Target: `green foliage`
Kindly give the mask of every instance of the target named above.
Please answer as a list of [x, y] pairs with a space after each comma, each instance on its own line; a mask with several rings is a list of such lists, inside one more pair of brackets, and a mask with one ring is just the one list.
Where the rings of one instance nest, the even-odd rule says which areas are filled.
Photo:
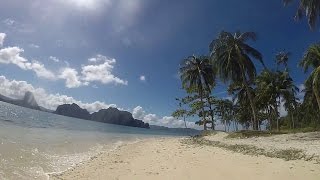
[[[212, 118], [211, 117], [212, 129], [214, 126], [213, 117], [211, 111], [211, 107], [209, 99], [209, 95], [212, 89], [215, 85], [215, 70], [210, 62], [209, 58], [206, 56], [190, 56], [181, 62], [180, 71], [182, 86], [186, 91], [190, 95], [185, 99], [185, 103], [189, 104], [190, 108], [188, 115], [194, 115], [196, 114], [203, 119], [198, 121], [197, 125], [204, 125], [204, 130], [208, 129], [207, 128], [207, 124], [211, 122], [205, 117], [211, 114]], [[210, 111], [206, 111], [206, 107], [210, 107]]]
[[226, 138], [238, 138], [243, 139], [243, 138], [260, 137], [268, 137], [273, 135], [286, 134], [285, 132], [271, 131], [273, 132], [269, 131], [271, 132], [265, 131], [252, 131], [245, 130], [241, 131], [235, 132], [229, 134]]
[[[295, 16], [295, 20], [299, 20], [305, 16], [306, 16], [307, 20], [311, 30], [314, 30], [316, 26], [317, 21], [320, 14], [320, 0], [299, 0], [300, 2]], [[287, 5], [294, 1], [295, 0], [283, 0], [285, 6], [286, 5]]]
[[[256, 34], [252, 32], [247, 32], [243, 33], [237, 32], [234, 35], [228, 32], [222, 31], [217, 38], [213, 40], [210, 46], [209, 56], [190, 56], [183, 61], [180, 66], [180, 70], [182, 86], [188, 95], [185, 98], [179, 99], [179, 107], [172, 115], [177, 118], [193, 116], [200, 117], [196, 124], [203, 125], [206, 131], [208, 123], [214, 130], [215, 118], [219, 118], [221, 122], [225, 125], [226, 132], [232, 122], [237, 129], [239, 123], [245, 130], [251, 127], [255, 130], [261, 129], [261, 124], [267, 121], [266, 125], [270, 133], [262, 133], [255, 131], [231, 135], [236, 137], [265, 136], [276, 134], [275, 129], [280, 133], [294, 129], [302, 131], [317, 130], [320, 126], [320, 44], [311, 45], [301, 61], [300, 65], [307, 74], [308, 69], [312, 69], [310, 75], [305, 82], [305, 95], [302, 101], [297, 98], [299, 91], [290, 75], [288, 64], [290, 53], [285, 51], [278, 52], [275, 57], [276, 69], [267, 69], [263, 62], [261, 53], [257, 50], [247, 44], [248, 40], [256, 41]], [[212, 91], [217, 82], [216, 78], [222, 82], [228, 84], [228, 92], [232, 97], [232, 101], [227, 99], [220, 99], [212, 96]], [[256, 73], [256, 68], [253, 59], [261, 63], [264, 68], [260, 73]], [[286, 117], [280, 117], [279, 107], [283, 106], [288, 113]]]
[[240, 83], [243, 85], [247, 93], [252, 112], [253, 118], [255, 123], [254, 128], [257, 129], [258, 127], [257, 110], [254, 104], [254, 98], [250, 90], [249, 84], [253, 82], [256, 76], [256, 69], [252, 59], [256, 59], [264, 66], [261, 53], [246, 43], [249, 40], [256, 40], [256, 34], [253, 32], [248, 32], [242, 33], [238, 31], [234, 35], [228, 32], [222, 31], [218, 37], [218, 38], [213, 40], [209, 47], [210, 49], [210, 55], [213, 65], [217, 70], [217, 74], [223, 82]]

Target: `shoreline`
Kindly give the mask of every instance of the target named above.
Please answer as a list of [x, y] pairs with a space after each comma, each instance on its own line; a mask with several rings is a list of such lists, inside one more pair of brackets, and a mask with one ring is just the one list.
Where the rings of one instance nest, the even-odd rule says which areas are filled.
[[134, 143], [126, 143], [120, 146], [111, 152], [103, 152], [92, 158], [88, 161], [82, 163], [62, 173], [56, 174], [50, 174], [50, 180], [89, 179], [117, 179], [126, 180], [137, 179], [141, 180], [154, 179], [199, 179], [203, 178], [218, 179], [240, 179], [260, 179], [294, 179], [320, 179], [320, 165], [315, 163], [299, 160], [286, 161], [282, 159], [262, 156], [254, 156], [230, 151], [217, 147], [193, 144], [188, 144], [181, 142], [189, 138], [174, 137], [168, 138], [157, 138], [147, 139]]
[[87, 159], [82, 161], [67, 168], [61, 171], [57, 172], [48, 172], [44, 174], [46, 175], [48, 180], [50, 180], [54, 177], [66, 173], [71, 170], [86, 164], [87, 163], [88, 163], [94, 159], [107, 153], [111, 153], [118, 150], [122, 148], [122, 146], [131, 145], [147, 140], [145, 139], [138, 139], [134, 140], [130, 140], [122, 141], [121, 140], [111, 144], [114, 145], [110, 148], [107, 148], [102, 150], [96, 154], [92, 156]]

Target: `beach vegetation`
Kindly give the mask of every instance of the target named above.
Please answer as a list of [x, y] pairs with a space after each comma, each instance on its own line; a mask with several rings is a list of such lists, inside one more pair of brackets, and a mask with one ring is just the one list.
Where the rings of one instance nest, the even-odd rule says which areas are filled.
[[[233, 131], [244, 130], [252, 130], [252, 132], [244, 131], [230, 135], [235, 137], [266, 136], [281, 133], [316, 131], [320, 129], [320, 43], [313, 44], [308, 48], [300, 61], [299, 65], [305, 73], [309, 75], [303, 84], [298, 84], [293, 79], [288, 64], [290, 60], [291, 52], [283, 50], [276, 54], [274, 60], [268, 61], [269, 68], [265, 65], [263, 57], [259, 50], [252, 45], [257, 39], [256, 32], [243, 32], [237, 31], [234, 33], [223, 31], [209, 43], [209, 50], [207, 54], [198, 56], [192, 55], [183, 60], [180, 66], [179, 70], [182, 86], [186, 93], [186, 97], [180, 99], [179, 109], [173, 113], [173, 116], [178, 118], [195, 117], [200, 119], [194, 123], [204, 126], [204, 130], [208, 129], [208, 124], [211, 124], [211, 129], [214, 130], [217, 123], [224, 124], [224, 131], [230, 131], [230, 127], [233, 126]], [[299, 0], [297, 11], [295, 17], [296, 21], [306, 16], [311, 31], [315, 29], [320, 13], [320, 0]], [[217, 84], [219, 83], [227, 89], [228, 97], [219, 97], [215, 95], [214, 91]], [[294, 2], [294, 0], [283, 0], [284, 5], [286, 6]], [[266, 133], [258, 133], [261, 129], [269, 131]]]

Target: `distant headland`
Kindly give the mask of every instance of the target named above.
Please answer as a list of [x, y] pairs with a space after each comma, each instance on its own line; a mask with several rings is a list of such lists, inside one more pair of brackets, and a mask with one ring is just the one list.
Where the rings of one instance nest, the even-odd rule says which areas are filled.
[[55, 111], [47, 109], [43, 107], [39, 106], [32, 92], [26, 92], [23, 99], [14, 99], [4, 96], [0, 94], [0, 101], [1, 101], [19, 106], [36, 110], [52, 113], [65, 116], [77, 118], [85, 120], [89, 120], [98, 122], [128, 126], [141, 128], [145, 128], [149, 129], [150, 127], [148, 123], [145, 123], [141, 120], [134, 119], [131, 113], [126, 111], [121, 111], [116, 108], [111, 107], [107, 109], [102, 109], [97, 112], [90, 114], [87, 109], [83, 109], [76, 104], [75, 103], [71, 104], [67, 104], [59, 105]]

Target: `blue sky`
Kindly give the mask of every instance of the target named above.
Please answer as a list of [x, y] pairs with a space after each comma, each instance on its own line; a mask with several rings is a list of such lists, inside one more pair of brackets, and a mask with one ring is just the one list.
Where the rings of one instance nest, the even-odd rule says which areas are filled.
[[[301, 85], [306, 77], [297, 65], [304, 52], [309, 45], [318, 41], [319, 31], [310, 31], [305, 20], [297, 22], [293, 20], [296, 4], [284, 8], [280, 0], [263, 1], [245, 0], [199, 0], [49, 0], [12, 0], [8, 1], [0, 0], [0, 32], [5, 34], [0, 55], [0, 80], [1, 84], [0, 93], [17, 97], [23, 95], [17, 88], [34, 91], [40, 104], [49, 107], [54, 107], [59, 103], [77, 102], [93, 111], [110, 105], [134, 112], [135, 117], [157, 124], [172, 126], [178, 126], [180, 122], [174, 122], [170, 115], [176, 107], [175, 97], [184, 96], [177, 74], [179, 64], [183, 58], [193, 54], [200, 55], [208, 53], [208, 44], [223, 30], [233, 32], [238, 30], [245, 31], [255, 31], [258, 35], [258, 41], [250, 44], [262, 53], [266, 64], [270, 67], [274, 65], [274, 55], [283, 49], [292, 52], [289, 65], [294, 79], [297, 85]], [[224, 93], [225, 87], [219, 84], [214, 92], [222, 97], [229, 96]], [[257, 69], [261, 69], [261, 65], [257, 64]]]

